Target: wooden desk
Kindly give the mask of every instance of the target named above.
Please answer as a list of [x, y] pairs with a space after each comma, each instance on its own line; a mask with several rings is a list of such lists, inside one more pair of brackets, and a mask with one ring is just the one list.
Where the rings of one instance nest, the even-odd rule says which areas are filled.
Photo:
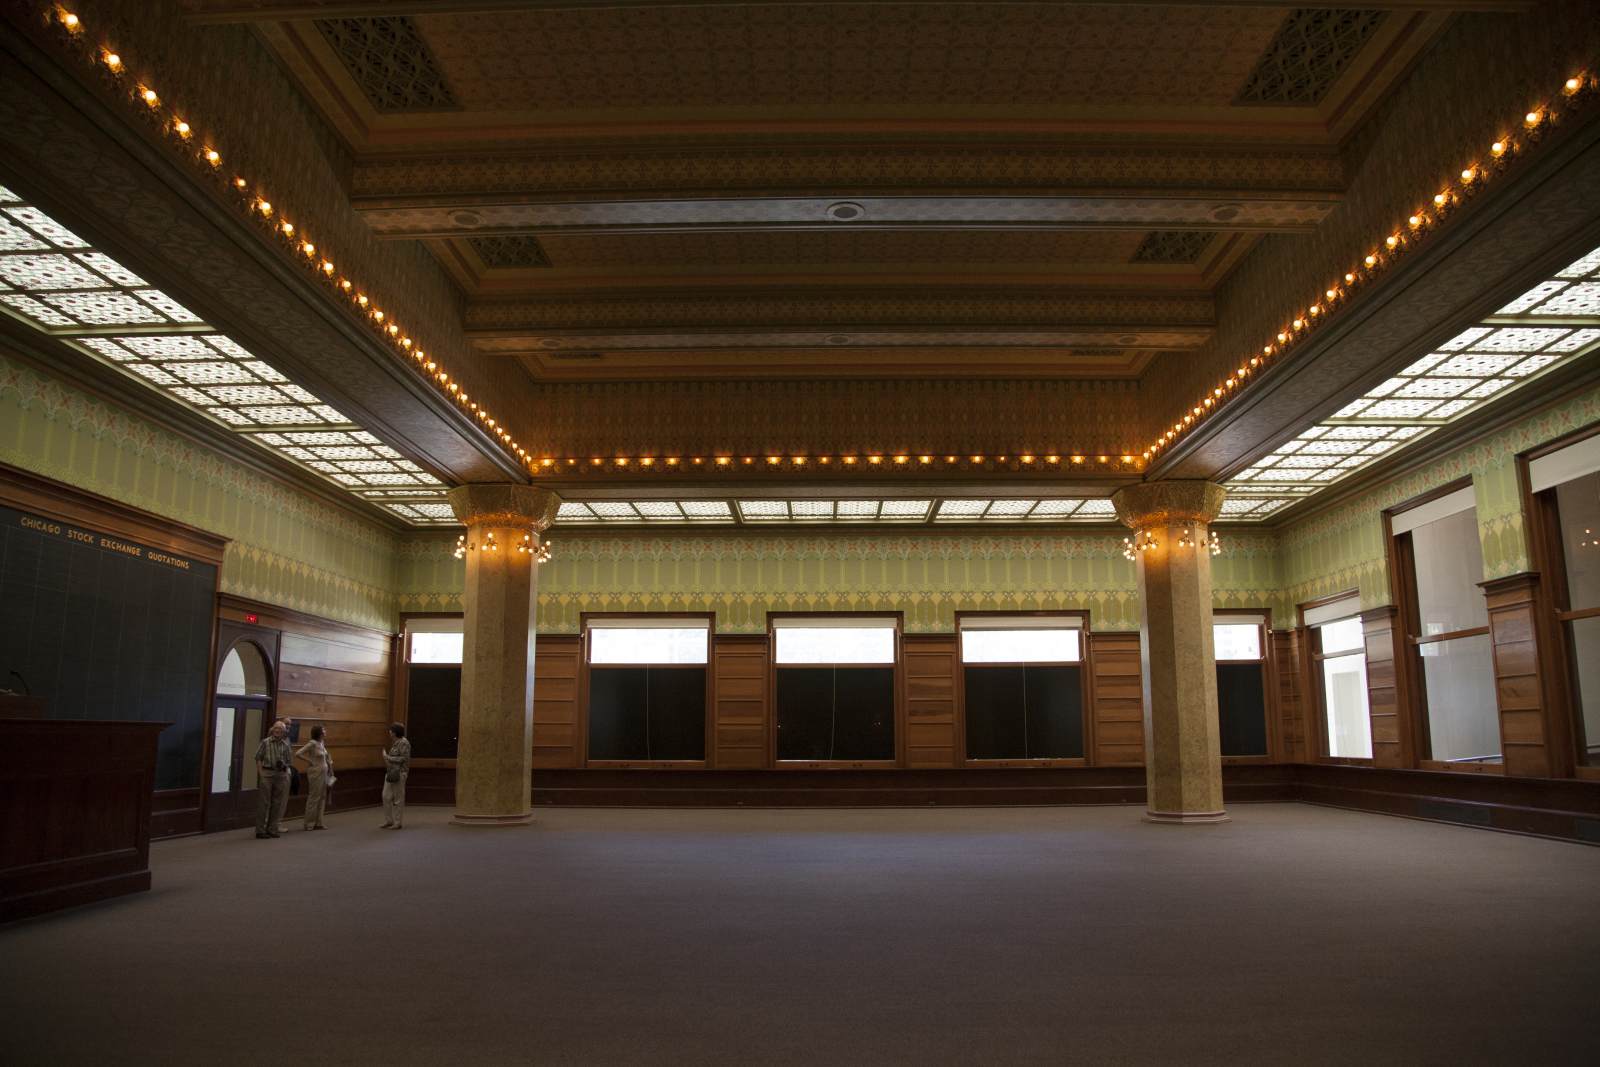
[[158, 735], [169, 724], [119, 721], [85, 721], [0, 718], [0, 923], [150, 888], [149, 863], [150, 820]]

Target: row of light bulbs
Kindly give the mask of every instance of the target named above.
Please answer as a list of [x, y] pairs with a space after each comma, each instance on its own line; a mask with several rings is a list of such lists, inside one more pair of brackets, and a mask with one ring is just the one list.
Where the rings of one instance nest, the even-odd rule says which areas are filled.
[[[1124, 538], [1122, 556], [1129, 561], [1135, 561], [1139, 554], [1158, 548], [1160, 543], [1149, 530], [1137, 532], [1132, 538]], [[1203, 545], [1213, 557], [1221, 554], [1222, 546], [1218, 534], [1213, 530]], [[1193, 528], [1185, 528], [1176, 543], [1179, 548], [1193, 548], [1196, 544]]]
[[669, 470], [687, 468], [731, 469], [739, 467], [802, 468], [809, 466], [856, 468], [903, 468], [964, 465], [1013, 465], [1015, 469], [1069, 465], [1121, 468], [1139, 468], [1142, 463], [1134, 456], [1035, 454], [965, 455], [901, 454], [873, 454], [862, 455], [784, 455], [642, 456], [590, 457], [586, 460], [573, 457], [562, 459], [547, 457], [537, 460], [537, 468], [551, 474], [556, 470], [620, 470], [634, 468], [646, 470]]
[[[228, 184], [240, 205], [252, 218], [265, 225], [306, 262], [310, 269], [337, 293], [347, 298], [379, 336], [410, 361], [444, 394], [472, 417], [530, 470], [536, 469], [531, 456], [488, 409], [471, 398], [442, 366], [411, 338], [391, 314], [378, 307], [359, 284], [339, 272], [333, 260], [306, 233], [298, 229], [259, 187], [237, 173]], [[221, 176], [223, 159], [217, 148], [198, 137], [189, 121], [164, 105], [158, 91], [148, 81], [129, 84], [127, 63], [120, 53], [108, 45], [89, 49], [90, 58], [149, 110], [169, 135], [192, 151], [192, 157], [211, 174]], [[59, 5], [49, 7], [51, 21], [77, 42], [85, 38], [85, 25], [78, 15]]]
[[1377, 241], [1362, 261], [1328, 284], [1322, 295], [1300, 312], [1254, 355], [1240, 365], [1143, 451], [1142, 458], [1147, 462], [1215, 411], [1268, 362], [1281, 355], [1330, 315], [1334, 307], [1347, 299], [1353, 290], [1368, 283], [1380, 272], [1393, 264], [1416, 240], [1507, 166], [1511, 157], [1533, 142], [1587, 91], [1594, 89], [1595, 77], [1583, 71], [1566, 78], [1559, 93], [1566, 104], [1539, 105], [1522, 115], [1520, 137], [1503, 136], [1490, 143], [1487, 162], [1471, 161], [1457, 175], [1432, 196], [1431, 205], [1419, 208]]
[[[463, 559], [469, 552], [478, 551], [497, 554], [500, 550], [500, 545], [492, 531], [486, 531], [484, 542], [480, 545], [467, 539], [467, 534], [459, 534], [453, 554], [456, 559]], [[536, 563], [547, 563], [553, 557], [548, 543], [535, 543], [532, 532], [527, 532], [514, 547], [514, 552], [519, 555], [532, 555]]]

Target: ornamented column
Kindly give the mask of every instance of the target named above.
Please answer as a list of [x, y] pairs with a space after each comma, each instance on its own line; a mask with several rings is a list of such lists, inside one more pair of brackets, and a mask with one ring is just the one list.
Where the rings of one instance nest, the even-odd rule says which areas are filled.
[[459, 825], [519, 825], [531, 821], [531, 755], [537, 580], [541, 533], [552, 523], [560, 501], [550, 490], [515, 484], [464, 485], [449, 491], [448, 498], [457, 518], [468, 527], [461, 544], [466, 563], [464, 594], [464, 642], [454, 822]]
[[1219, 514], [1226, 492], [1221, 486], [1202, 481], [1162, 481], [1126, 486], [1111, 497], [1120, 520], [1135, 531], [1129, 542], [1137, 564], [1141, 602], [1141, 652], [1145, 724], [1148, 821], [1169, 823], [1211, 823], [1227, 821], [1222, 795], [1217, 696], [1212, 625], [1212, 592], [1208, 525]]

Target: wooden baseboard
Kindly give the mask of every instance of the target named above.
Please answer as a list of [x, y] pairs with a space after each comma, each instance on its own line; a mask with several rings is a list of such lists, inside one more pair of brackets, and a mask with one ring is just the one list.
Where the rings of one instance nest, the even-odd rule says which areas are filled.
[[125, 895], [150, 890], [152, 878], [151, 871], [146, 869], [120, 873], [66, 885], [57, 886], [22, 895], [0, 899], [0, 924]]

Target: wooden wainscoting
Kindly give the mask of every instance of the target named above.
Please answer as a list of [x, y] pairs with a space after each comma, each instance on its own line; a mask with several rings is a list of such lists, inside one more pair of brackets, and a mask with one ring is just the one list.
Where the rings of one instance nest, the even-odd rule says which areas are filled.
[[1540, 608], [1539, 575], [1526, 573], [1480, 583], [1485, 594], [1490, 627], [1505, 775], [1537, 777], [1570, 776], [1572, 746], [1564, 715], [1553, 715], [1544, 670], [1537, 625]]
[[1305, 691], [1306, 633], [1304, 629], [1270, 631], [1271, 684], [1274, 688], [1281, 744], [1280, 759], [1285, 762], [1301, 762], [1310, 760], [1315, 749], [1310, 713], [1313, 702], [1308, 699]]
[[712, 767], [723, 769], [758, 769], [768, 766], [768, 733], [767, 679], [769, 643], [765, 635], [714, 636], [712, 656], [713, 680]]
[[389, 743], [388, 727], [396, 718], [391, 697], [393, 641], [392, 635], [225, 595], [219, 598], [219, 619], [246, 624], [246, 615], [256, 615], [253, 625], [280, 631], [278, 674], [273, 715], [293, 718], [300, 725], [299, 742], [308, 741], [311, 726], [321, 725], [336, 772], [343, 784], [345, 772], [384, 766], [381, 751]]
[[532, 759], [533, 768], [577, 768], [583, 765], [583, 739], [580, 684], [582, 641], [578, 636], [541, 636], [536, 639], [535, 654]]
[[1405, 679], [1408, 667], [1398, 609], [1391, 606], [1363, 611], [1361, 617], [1364, 635], [1372, 745], [1374, 767], [1401, 768], [1413, 766], [1415, 757], [1415, 746], [1407, 712]]
[[1092, 633], [1088, 635], [1093, 748], [1092, 759], [1095, 766], [1142, 766], [1144, 762], [1143, 700], [1140, 637], [1138, 633]]
[[957, 641], [953, 635], [908, 635], [903, 638], [903, 668], [905, 687], [905, 766], [909, 768], [947, 768], [957, 765], [958, 752], [956, 702]]

